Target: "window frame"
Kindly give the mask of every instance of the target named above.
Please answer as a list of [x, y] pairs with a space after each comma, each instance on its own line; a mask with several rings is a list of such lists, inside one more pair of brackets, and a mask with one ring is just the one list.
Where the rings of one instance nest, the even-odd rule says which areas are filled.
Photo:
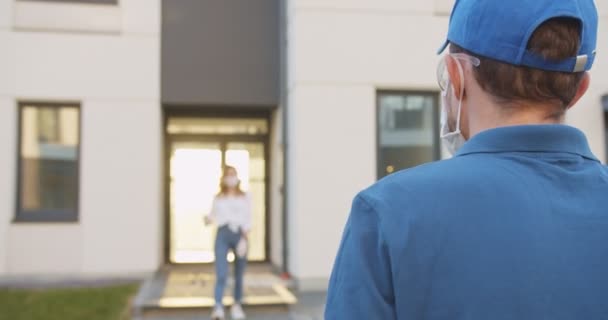
[[18, 0], [16, 1], [23, 2], [34, 2], [55, 3], [60, 3], [65, 4], [63, 3], [72, 4], [85, 4], [90, 5], [88, 4], [97, 5], [119, 5], [119, 0]]
[[442, 156], [441, 149], [442, 148], [440, 134], [440, 92], [431, 90], [411, 90], [389, 89], [376, 89], [376, 96], [375, 120], [376, 130], [376, 146], [375, 150], [376, 154], [376, 164], [375, 168], [376, 174], [376, 180], [379, 180], [390, 175], [381, 175], [380, 166], [382, 162], [381, 150], [381, 136], [382, 128], [380, 123], [381, 103], [381, 98], [386, 95], [415, 96], [423, 96], [432, 98], [434, 103], [433, 118], [433, 161], [441, 160]]
[[[72, 101], [64, 102], [19, 101], [17, 104], [18, 109], [17, 116], [17, 153], [16, 190], [15, 213], [13, 223], [79, 223], [80, 202], [81, 170], [82, 117], [82, 110], [81, 103]], [[26, 107], [45, 108], [75, 108], [78, 112], [78, 143], [76, 152], [77, 156], [76, 165], [76, 177], [77, 181], [76, 196], [76, 210], [48, 210], [44, 209], [40, 210], [23, 210], [22, 205], [22, 147], [23, 137], [22, 133], [23, 125], [23, 112]]]

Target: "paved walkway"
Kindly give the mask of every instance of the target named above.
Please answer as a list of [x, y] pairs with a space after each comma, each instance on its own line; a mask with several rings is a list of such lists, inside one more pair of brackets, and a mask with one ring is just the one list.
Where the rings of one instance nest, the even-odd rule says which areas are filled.
[[[178, 267], [172, 266], [160, 270], [156, 274], [145, 281], [133, 303], [133, 310], [134, 320], [205, 320], [210, 319], [210, 309], [213, 305], [213, 287], [214, 281], [213, 270], [208, 270], [203, 267]], [[326, 293], [299, 293], [295, 298], [288, 288], [291, 283], [280, 278], [273, 274], [267, 265], [253, 265], [249, 269], [247, 276], [245, 291], [245, 311], [248, 316], [247, 320], [322, 320]], [[230, 293], [227, 289], [225, 304], [231, 304]]]
[[[286, 310], [265, 310], [259, 309], [245, 310], [248, 314], [247, 320], [323, 320], [323, 314], [325, 297], [325, 293], [307, 293], [298, 295], [299, 303], [290, 307]], [[144, 315], [143, 318], [133, 320], [209, 320], [209, 310], [191, 310], [189, 311], [172, 312], [170, 311], [161, 311]]]

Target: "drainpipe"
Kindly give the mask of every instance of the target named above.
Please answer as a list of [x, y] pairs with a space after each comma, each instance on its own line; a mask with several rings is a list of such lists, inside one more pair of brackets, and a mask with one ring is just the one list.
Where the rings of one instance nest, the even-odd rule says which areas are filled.
[[283, 258], [282, 265], [282, 269], [284, 277], [289, 277], [290, 266], [289, 265], [289, 257], [290, 253], [288, 237], [289, 235], [289, 193], [288, 182], [290, 178], [288, 174], [290, 165], [289, 158], [289, 136], [288, 132], [289, 127], [288, 88], [288, 59], [287, 61], [288, 51], [287, 26], [288, 6], [287, 1], [279, 1], [279, 28], [280, 74], [279, 78], [280, 98], [280, 102], [282, 110], [282, 135], [283, 157], [283, 176], [282, 193], [283, 197], [282, 216], [282, 254]]

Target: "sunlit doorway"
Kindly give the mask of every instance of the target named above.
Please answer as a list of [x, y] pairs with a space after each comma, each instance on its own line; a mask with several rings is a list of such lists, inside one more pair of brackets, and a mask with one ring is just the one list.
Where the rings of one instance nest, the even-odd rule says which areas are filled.
[[[250, 261], [267, 261], [267, 255], [267, 144], [268, 124], [265, 118], [212, 118], [190, 117], [169, 117], [167, 124], [168, 149], [168, 259], [170, 263], [179, 264], [211, 263], [215, 261], [214, 250], [216, 226], [204, 226], [203, 218], [211, 209], [213, 199], [219, 191], [219, 183], [223, 167], [229, 165], [237, 169], [243, 190], [251, 195], [253, 203], [253, 224], [250, 236], [250, 248], [248, 257]], [[231, 253], [228, 258], [234, 260]]]

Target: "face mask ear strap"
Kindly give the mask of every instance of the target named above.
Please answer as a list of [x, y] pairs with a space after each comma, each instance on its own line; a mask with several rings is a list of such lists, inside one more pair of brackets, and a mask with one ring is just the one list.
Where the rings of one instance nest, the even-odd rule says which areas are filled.
[[462, 102], [464, 98], [464, 72], [462, 66], [462, 65], [458, 59], [455, 59], [457, 65], [460, 78], [460, 94], [459, 99], [457, 116], [456, 131], [460, 133], [461, 131], [460, 127], [461, 123]]

